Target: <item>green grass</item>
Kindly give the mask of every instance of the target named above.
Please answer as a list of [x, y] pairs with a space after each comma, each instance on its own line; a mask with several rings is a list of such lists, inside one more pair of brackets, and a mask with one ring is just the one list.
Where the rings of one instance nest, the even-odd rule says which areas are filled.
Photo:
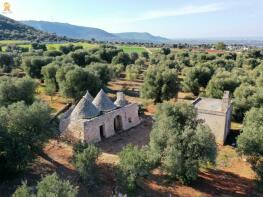
[[3, 45], [1, 46], [6, 45], [12, 44], [21, 45], [28, 44], [29, 42], [29, 41], [15, 40], [0, 40], [0, 45]]
[[[48, 51], [49, 50], [58, 50], [60, 46], [72, 44], [78, 46], [83, 46], [84, 49], [90, 49], [100, 46], [97, 44], [92, 44], [83, 42], [80, 42], [76, 43], [61, 43], [47, 44]], [[3, 50], [5, 50], [5, 46], [11, 44], [15, 44], [21, 47], [30, 48], [31, 48], [31, 43], [30, 45], [29, 41], [10, 40], [9, 40], [4, 40], [0, 41], [0, 46], [3, 46]], [[125, 52], [131, 54], [129, 53], [135, 52], [139, 53], [139, 54], [145, 51], [148, 51], [143, 47], [134, 46], [126, 45], [117, 45], [117, 47], [121, 49]]]
[[144, 52], [145, 50], [146, 52], [146, 49], [142, 47], [135, 46], [123, 45], [118, 45], [117, 47], [123, 50], [124, 52], [129, 53], [135, 52], [140, 53]]
[[77, 43], [69, 43], [57, 44], [59, 43], [53, 44], [47, 44], [48, 51], [49, 50], [58, 50], [60, 46], [63, 46], [71, 44], [78, 46], [83, 46], [84, 49], [89, 49], [94, 48], [98, 46], [97, 44], [93, 44], [87, 43], [79, 42]]

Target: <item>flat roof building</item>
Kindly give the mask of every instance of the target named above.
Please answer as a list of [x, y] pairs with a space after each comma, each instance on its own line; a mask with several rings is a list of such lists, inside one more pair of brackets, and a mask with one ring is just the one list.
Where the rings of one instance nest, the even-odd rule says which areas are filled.
[[216, 138], [217, 143], [222, 144], [224, 144], [229, 133], [230, 132], [231, 120], [232, 106], [229, 91], [225, 91], [222, 99], [206, 98], [202, 98], [200, 97], [196, 99], [193, 103], [193, 104], [197, 110], [198, 114], [198, 119], [204, 120], [205, 124], [206, 124], [210, 127]]

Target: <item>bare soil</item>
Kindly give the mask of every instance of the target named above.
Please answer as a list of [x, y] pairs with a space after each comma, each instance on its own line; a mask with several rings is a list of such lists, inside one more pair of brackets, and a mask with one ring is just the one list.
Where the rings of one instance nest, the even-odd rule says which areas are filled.
[[[44, 175], [56, 172], [61, 178], [69, 180], [74, 184], [79, 186], [79, 197], [91, 196], [100, 197], [111, 196], [113, 187], [116, 187], [116, 166], [119, 161], [118, 153], [128, 144], [133, 144], [142, 147], [148, 144], [150, 131], [151, 131], [153, 122], [152, 117], [155, 111], [155, 105], [150, 102], [146, 106], [146, 112], [142, 124], [128, 131], [119, 134], [99, 143], [98, 146], [102, 149], [103, 153], [97, 161], [99, 166], [98, 175], [98, 184], [91, 187], [80, 182], [78, 175], [71, 162], [72, 154], [73, 156], [72, 146], [63, 141], [51, 140], [45, 147], [42, 155], [39, 155], [35, 161], [31, 164], [25, 172], [8, 181], [0, 182], [0, 197], [10, 196], [18, 185], [20, 185], [22, 180], [27, 180], [29, 185], [35, 185]], [[242, 158], [238, 156], [234, 148], [230, 146], [218, 146], [218, 154], [216, 166], [208, 170], [202, 170], [199, 175], [198, 179], [188, 186], [183, 185], [178, 182], [172, 181], [169, 182], [160, 169], [155, 169], [147, 179], [143, 178], [139, 179], [138, 184], [140, 187], [140, 196], [168, 196], [191, 197], [211, 197], [248, 196], [263, 196], [263, 194], [256, 191], [255, 182], [255, 175], [251, 169], [250, 165]], [[109, 87], [111, 92], [111, 96], [114, 97], [115, 92], [124, 88], [130, 92], [126, 97], [130, 102], [145, 103], [138, 96], [139, 88], [142, 81], [130, 82], [123, 79], [110, 83]], [[55, 109], [62, 108], [65, 103], [58, 97], [53, 100]], [[49, 101], [49, 97], [42, 96], [43, 100]], [[187, 96], [182, 93], [178, 98]]]
[[[0, 189], [1, 196], [9, 196], [8, 194], [12, 193], [16, 187], [23, 180], [27, 179], [30, 185], [34, 185], [43, 175], [57, 172], [61, 178], [69, 180], [76, 185], [79, 185], [79, 196], [106, 196], [110, 196], [113, 188], [116, 186], [116, 166], [119, 161], [118, 154], [126, 144], [133, 144], [141, 147], [145, 145], [149, 142], [149, 136], [152, 126], [152, 118], [146, 115], [142, 124], [134, 128], [99, 143], [98, 146], [102, 149], [103, 153], [98, 159], [99, 171], [99, 184], [94, 187], [82, 184], [79, 180], [77, 173], [71, 163], [71, 159], [73, 153], [71, 145], [61, 141], [51, 140], [44, 149], [44, 154], [38, 157], [34, 163], [28, 168], [26, 172], [14, 180], [1, 184]], [[199, 178], [189, 186], [185, 186], [177, 182], [167, 182], [167, 179], [160, 169], [155, 169], [147, 179], [140, 179], [138, 182], [140, 186], [142, 196], [179, 196], [188, 197], [205, 196], [209, 197], [218, 196], [261, 196], [255, 190], [255, 186], [254, 182], [255, 176], [249, 165], [241, 158], [237, 155], [235, 149], [230, 146], [218, 146], [219, 152], [217, 160], [217, 164], [214, 169], [204, 170], [199, 174]]]

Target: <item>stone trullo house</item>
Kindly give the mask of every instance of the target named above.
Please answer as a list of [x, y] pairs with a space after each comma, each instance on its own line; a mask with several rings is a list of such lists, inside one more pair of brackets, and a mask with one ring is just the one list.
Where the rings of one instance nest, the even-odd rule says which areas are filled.
[[72, 106], [69, 110], [60, 117], [60, 131], [62, 135], [71, 140], [76, 141], [83, 141], [93, 143], [98, 142], [104, 139], [112, 136], [118, 133], [129, 129], [136, 126], [141, 123], [138, 113], [139, 108], [137, 104], [129, 104], [125, 99], [125, 95], [121, 92], [117, 92], [117, 100], [113, 103], [102, 89], [95, 98], [95, 99], [87, 92], [85, 96], [80, 100], [76, 106]]
[[193, 103], [193, 104], [197, 110], [198, 114], [198, 119], [204, 120], [205, 124], [206, 124], [210, 127], [216, 138], [217, 143], [222, 144], [224, 144], [228, 135], [230, 131], [231, 121], [232, 106], [231, 101], [229, 94], [229, 91], [225, 91], [222, 99], [206, 98], [197, 98]]

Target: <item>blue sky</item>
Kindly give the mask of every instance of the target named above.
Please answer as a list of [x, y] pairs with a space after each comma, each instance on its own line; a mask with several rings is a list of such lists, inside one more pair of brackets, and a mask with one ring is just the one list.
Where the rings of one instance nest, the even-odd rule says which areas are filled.
[[250, 37], [263, 37], [263, 0], [0, 0], [1, 6], [5, 1], [10, 2], [12, 12], [4, 15], [19, 20], [40, 20], [61, 22], [65, 22], [78, 25], [101, 28], [110, 32], [149, 32], [153, 34], [173, 38], [201, 38]]

